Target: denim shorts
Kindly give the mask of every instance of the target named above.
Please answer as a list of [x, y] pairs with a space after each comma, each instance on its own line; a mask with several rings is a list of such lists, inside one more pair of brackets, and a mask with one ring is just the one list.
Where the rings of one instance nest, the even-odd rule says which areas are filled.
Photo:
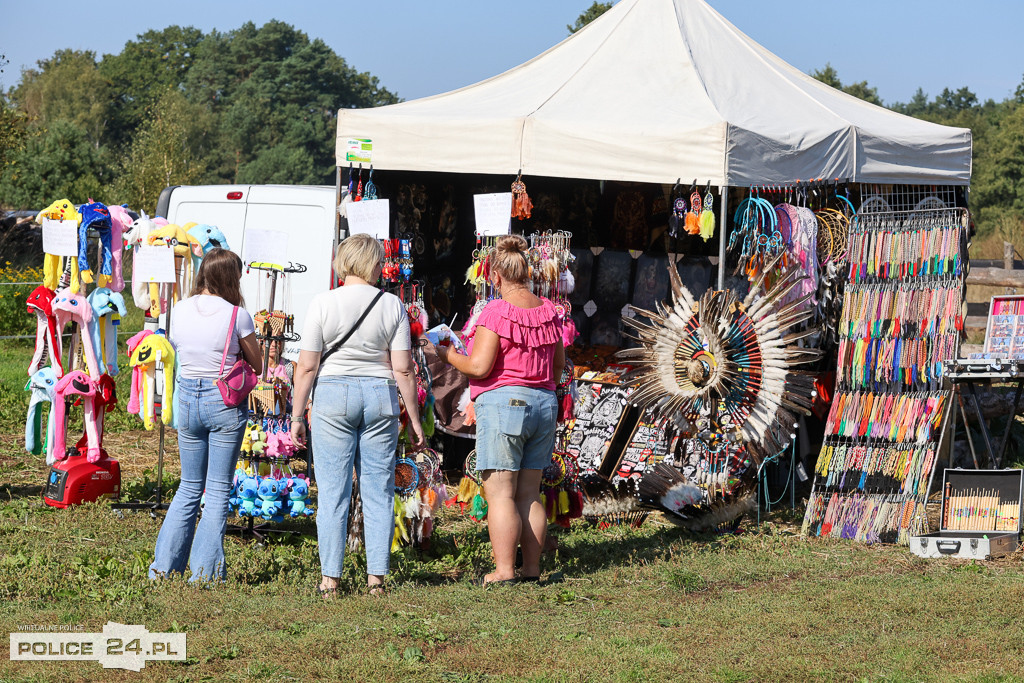
[[506, 386], [484, 392], [475, 399], [475, 408], [477, 423], [476, 450], [477, 470], [499, 470], [516, 471], [524, 469], [543, 469], [550, 463], [554, 446], [558, 403], [554, 392], [549, 390], [514, 386]]

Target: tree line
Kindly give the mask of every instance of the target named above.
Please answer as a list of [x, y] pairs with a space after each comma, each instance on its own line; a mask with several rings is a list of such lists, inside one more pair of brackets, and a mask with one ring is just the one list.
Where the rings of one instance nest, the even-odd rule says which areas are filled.
[[372, 107], [400, 101], [371, 74], [355, 70], [320, 39], [313, 39], [285, 23], [272, 20], [259, 28], [250, 22], [233, 31], [204, 33], [196, 28], [176, 26], [146, 32], [126, 44], [120, 53], [97, 58], [94, 52], [63, 49], [22, 73], [19, 82], [0, 96], [0, 204], [13, 208], [39, 208], [62, 196], [81, 201], [89, 197], [121, 202], [152, 212], [160, 191], [168, 184], [243, 183], [333, 184], [336, 113], [339, 108]]
[[[250, 22], [233, 31], [204, 33], [192, 27], [173, 26], [147, 32], [128, 42], [120, 53], [99, 58], [92, 52], [63, 49], [23, 72], [16, 85], [0, 95], [0, 204], [9, 208], [40, 208], [56, 198], [103, 198], [152, 211], [160, 191], [168, 184], [253, 183], [320, 184], [333, 182], [336, 110], [347, 107], [375, 107], [400, 101], [370, 73], [356, 71], [320, 39], [312, 39], [284, 22], [271, 21], [259, 28]], [[974, 145], [971, 208], [982, 233], [1006, 233], [1005, 239], [1019, 238], [1024, 217], [1024, 82], [1005, 101], [981, 100], [966, 87], [946, 89], [932, 98], [919, 89], [909, 102], [884, 103], [867, 81], [843, 83], [835, 69], [828, 64], [810, 75], [823, 82], [862, 99], [910, 116], [972, 130]], [[611, 7], [611, 3], [593, 3], [568, 30], [572, 34]]]

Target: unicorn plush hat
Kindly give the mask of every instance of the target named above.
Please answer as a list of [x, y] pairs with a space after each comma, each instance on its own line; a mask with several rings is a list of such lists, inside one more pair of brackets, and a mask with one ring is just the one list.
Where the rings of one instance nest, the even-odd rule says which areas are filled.
[[80, 336], [87, 366], [90, 376], [97, 378], [101, 375], [92, 342], [92, 337], [87, 333], [92, 317], [92, 309], [86, 297], [73, 294], [67, 289], [62, 289], [55, 293], [52, 305], [52, 311], [56, 321], [58, 334], [60, 333], [68, 322], [77, 322], [82, 333]]
[[87, 300], [92, 311], [92, 317], [89, 327], [92, 345], [97, 354], [97, 361], [100, 374], [107, 373], [112, 376], [116, 376], [119, 371], [117, 363], [117, 325], [114, 320], [114, 313], [123, 316], [127, 315], [125, 303], [122, 295], [114, 292], [105, 287], [99, 287], [88, 295]]
[[108, 207], [110, 213], [111, 225], [111, 242], [112, 248], [111, 271], [111, 281], [107, 286], [114, 292], [119, 293], [123, 291], [125, 283], [123, 278], [122, 267], [124, 234], [130, 231], [133, 225], [133, 220], [124, 206], [112, 205]]
[[100, 243], [100, 263], [98, 267], [99, 276], [96, 283], [103, 288], [112, 278], [112, 268], [111, 218], [109, 210], [103, 203], [90, 201], [90, 203], [83, 205], [78, 209], [83, 219], [79, 226], [79, 234], [78, 245], [79, 249], [78, 262], [82, 281], [88, 284], [92, 283], [94, 279], [94, 270], [90, 266], [88, 259], [88, 230], [93, 229], [99, 233]]
[[[36, 216], [35, 222], [41, 224], [44, 218], [73, 221], [77, 223], [81, 223], [82, 217], [73, 204], [68, 199], [62, 199], [54, 202]], [[58, 255], [46, 254], [44, 258], [44, 278], [43, 283], [48, 289], [56, 290], [63, 270], [61, 261], [62, 257]], [[77, 293], [79, 288], [79, 270], [77, 257], [71, 257], [72, 278], [71, 283], [73, 293]]]
[[76, 369], [68, 373], [57, 383], [54, 401], [55, 425], [55, 433], [53, 454], [56, 460], [65, 460], [67, 448], [65, 411], [67, 403], [75, 396], [81, 396], [87, 440], [87, 459], [89, 463], [99, 461], [101, 454], [97, 418], [95, 407], [96, 383], [86, 374]]
[[30, 378], [24, 390], [31, 391], [31, 395], [27, 415], [25, 431], [25, 447], [28, 452], [37, 455], [42, 452], [42, 444], [40, 440], [42, 404], [47, 402], [52, 403], [47, 422], [46, 440], [46, 462], [49, 466], [55, 462], [54, 449], [55, 412], [52, 405], [55, 399], [58, 378], [52, 367], [45, 367], [35, 372]]
[[175, 356], [174, 348], [163, 334], [150, 334], [138, 341], [131, 352], [129, 364], [134, 368], [142, 368], [136, 394], [136, 382], [133, 374], [132, 394], [129, 404], [129, 411], [133, 405], [139, 406], [146, 430], [153, 430], [154, 424], [156, 381], [156, 360], [159, 352], [164, 374], [164, 388], [161, 417], [163, 424], [168, 425], [172, 423]]
[[45, 356], [49, 355], [50, 363], [55, 369], [55, 373], [58, 378], [63, 375], [63, 369], [61, 364], [62, 346], [62, 338], [57, 333], [57, 323], [52, 312], [52, 302], [56, 293], [40, 284], [29, 296], [26, 301], [27, 311], [37, 315], [37, 325], [35, 350], [27, 372], [31, 376], [45, 363]]

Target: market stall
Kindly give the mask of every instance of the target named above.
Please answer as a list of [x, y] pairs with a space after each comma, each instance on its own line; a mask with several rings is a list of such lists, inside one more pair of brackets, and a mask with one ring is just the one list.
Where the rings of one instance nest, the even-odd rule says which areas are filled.
[[[885, 235], [902, 211], [964, 207], [971, 168], [971, 132], [905, 117], [829, 88], [770, 54], [700, 0], [623, 0], [596, 21], [539, 56], [500, 75], [456, 91], [376, 109], [339, 111], [337, 146], [339, 181], [356, 187], [372, 164], [382, 196], [392, 196], [391, 230], [411, 234], [434, 269], [451, 265], [448, 280], [427, 287], [444, 306], [427, 301], [432, 323], [468, 314], [474, 298], [458, 291], [457, 276], [479, 256], [480, 211], [472, 196], [514, 191], [512, 230], [532, 234], [571, 231], [575, 290], [564, 295], [586, 347], [575, 359], [592, 371], [578, 379], [608, 379], [609, 350], [636, 344], [625, 333], [624, 321], [669, 299], [665, 267], [678, 268], [694, 300], [709, 290], [739, 289], [742, 299], [766, 268], [797, 263], [808, 280], [797, 286], [813, 312], [800, 331], [811, 331], [804, 344], [829, 354], [852, 336], [840, 334], [844, 286], [887, 289], [848, 273], [850, 235]], [[641, 415], [624, 395], [618, 402], [632, 418], [617, 421], [608, 437], [567, 431], [568, 446], [592, 449], [600, 457], [575, 466], [606, 480], [645, 474], [670, 446], [657, 443], [638, 446], [654, 416]], [[699, 429], [695, 417], [676, 426], [699, 472], [725, 467], [718, 478], [756, 470], [782, 444], [775, 440], [748, 458], [737, 451], [752, 440], [726, 438], [744, 425]], [[919, 351], [930, 367], [956, 355], [960, 336], [948, 331], [951, 342]], [[962, 275], [941, 272], [951, 307], [962, 299]], [[880, 367], [881, 355], [853, 360], [849, 353], [838, 359], [840, 374], [852, 367]], [[940, 390], [916, 372], [895, 391]], [[926, 279], [900, 288], [893, 301], [905, 303], [927, 286]], [[927, 494], [927, 481], [908, 494], [901, 487], [885, 492], [888, 502]], [[943, 252], [952, 259], [966, 260], [966, 238]], [[931, 478], [922, 447], [916, 480]], [[944, 214], [929, 229], [938, 235], [951, 229]], [[799, 392], [821, 403], [832, 396], [829, 391]], [[902, 539], [905, 535], [911, 515], [892, 529]], [[762, 294], [766, 296], [780, 273], [770, 273]], [[830, 354], [819, 370], [838, 367]], [[692, 453], [701, 443], [717, 455]], [[744, 306], [758, 308], [757, 295]], [[898, 281], [903, 272], [882, 275]]]

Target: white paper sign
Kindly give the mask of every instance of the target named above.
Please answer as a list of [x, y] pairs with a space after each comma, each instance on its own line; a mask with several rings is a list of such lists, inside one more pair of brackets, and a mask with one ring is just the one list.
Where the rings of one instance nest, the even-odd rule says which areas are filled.
[[176, 281], [175, 262], [173, 247], [165, 246], [141, 246], [135, 253], [133, 265], [133, 279], [140, 281], [152, 283], [172, 283]]
[[379, 199], [377, 200], [365, 200], [346, 204], [349, 230], [349, 234], [365, 233], [373, 236], [378, 239], [389, 239], [390, 232], [389, 199]]
[[48, 219], [44, 218], [42, 226], [43, 246], [43, 251], [47, 254], [61, 256], [78, 256], [78, 225], [77, 221]]
[[372, 159], [372, 140], [368, 139], [348, 139], [346, 143], [346, 161], [352, 163], [371, 163]]
[[269, 263], [284, 265], [288, 251], [288, 234], [280, 231], [250, 229], [245, 232], [243, 246], [243, 261], [247, 263]]
[[504, 193], [480, 194], [474, 195], [476, 231], [479, 235], [488, 236], [506, 235], [510, 233], [511, 210], [513, 198], [512, 192]]

